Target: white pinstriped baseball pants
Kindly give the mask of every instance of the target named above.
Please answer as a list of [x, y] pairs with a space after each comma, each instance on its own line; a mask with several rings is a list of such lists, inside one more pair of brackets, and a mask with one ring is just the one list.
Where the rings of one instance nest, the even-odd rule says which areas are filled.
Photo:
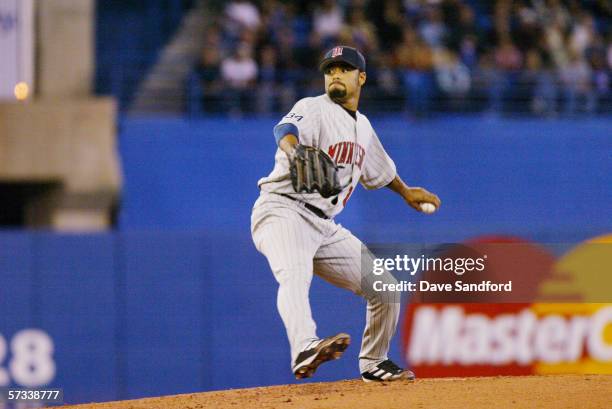
[[277, 307], [286, 329], [291, 349], [291, 365], [299, 353], [312, 341], [318, 339], [309, 301], [309, 291], [313, 273], [331, 283], [365, 297], [367, 301], [366, 324], [362, 340], [359, 362], [360, 371], [365, 372], [386, 359], [391, 340], [395, 332], [399, 316], [400, 306], [399, 300], [388, 294], [373, 294], [366, 296], [362, 290], [362, 243], [349, 231], [332, 220], [326, 220], [318, 217], [300, 203], [276, 194], [262, 192], [254, 206], [251, 218], [251, 233], [256, 248], [265, 255], [278, 284]]

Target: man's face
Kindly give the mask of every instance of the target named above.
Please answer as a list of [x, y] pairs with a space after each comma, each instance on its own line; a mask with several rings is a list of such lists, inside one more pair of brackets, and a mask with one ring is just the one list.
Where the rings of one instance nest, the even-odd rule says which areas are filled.
[[365, 82], [365, 72], [359, 72], [359, 70], [345, 63], [339, 63], [335, 64], [331, 64], [325, 68], [324, 72], [325, 84], [325, 89], [330, 98], [336, 102], [341, 103], [349, 99], [357, 93]]

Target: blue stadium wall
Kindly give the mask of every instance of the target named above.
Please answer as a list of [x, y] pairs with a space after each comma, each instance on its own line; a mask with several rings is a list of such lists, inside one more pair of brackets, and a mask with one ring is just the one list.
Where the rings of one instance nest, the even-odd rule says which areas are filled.
[[[0, 382], [20, 386], [19, 362], [23, 362], [22, 334], [25, 329], [40, 329], [54, 344], [49, 360], [33, 353], [30, 371], [37, 371], [36, 365], [54, 365], [50, 386], [64, 388], [65, 400], [71, 403], [120, 399], [293, 382], [289, 367], [289, 350], [276, 308], [275, 283], [264, 258], [252, 247], [249, 230], [250, 208], [258, 193], [255, 181], [272, 169], [275, 145], [270, 131], [276, 120], [231, 120], [123, 119], [120, 124], [120, 145], [125, 185], [118, 231], [91, 235], [4, 231], [0, 235]], [[510, 234], [544, 242], [577, 242], [612, 230], [612, 119], [547, 121], [476, 119], [459, 118], [410, 123], [395, 119], [373, 118], [372, 122], [407, 183], [426, 186], [441, 196], [444, 207], [432, 218], [411, 211], [391, 192], [358, 190], [337, 220], [369, 242], [453, 242], [485, 234]], [[343, 330], [359, 340], [365, 316], [365, 303], [353, 295], [315, 280], [312, 289], [313, 310], [321, 335]], [[347, 352], [346, 358], [329, 364], [313, 380], [320, 381], [357, 377], [358, 341]], [[393, 345], [392, 356], [399, 359], [398, 343]]]

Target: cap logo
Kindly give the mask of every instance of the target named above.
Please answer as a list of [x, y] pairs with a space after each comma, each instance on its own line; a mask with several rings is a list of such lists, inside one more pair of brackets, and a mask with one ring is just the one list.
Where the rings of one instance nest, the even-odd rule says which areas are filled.
[[334, 47], [332, 50], [331, 57], [334, 58], [338, 56], [341, 56], [343, 52], [343, 47]]

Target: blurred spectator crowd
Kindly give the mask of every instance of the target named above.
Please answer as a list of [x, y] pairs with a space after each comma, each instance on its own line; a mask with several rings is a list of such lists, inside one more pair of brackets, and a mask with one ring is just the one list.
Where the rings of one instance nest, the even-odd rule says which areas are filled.
[[266, 113], [288, 111], [298, 98], [323, 93], [323, 78], [316, 68], [324, 50], [338, 44], [355, 46], [363, 52], [367, 61], [367, 83], [362, 92], [361, 111], [401, 111], [419, 117], [436, 112], [485, 112], [493, 114], [518, 113], [542, 116], [600, 114], [612, 114], [612, 0], [401, 0], [289, 1], [273, 0], [251, 1], [236, 0], [229, 2], [217, 2], [216, 10], [206, 31], [201, 59], [190, 84], [193, 103], [197, 111], [208, 113]]

